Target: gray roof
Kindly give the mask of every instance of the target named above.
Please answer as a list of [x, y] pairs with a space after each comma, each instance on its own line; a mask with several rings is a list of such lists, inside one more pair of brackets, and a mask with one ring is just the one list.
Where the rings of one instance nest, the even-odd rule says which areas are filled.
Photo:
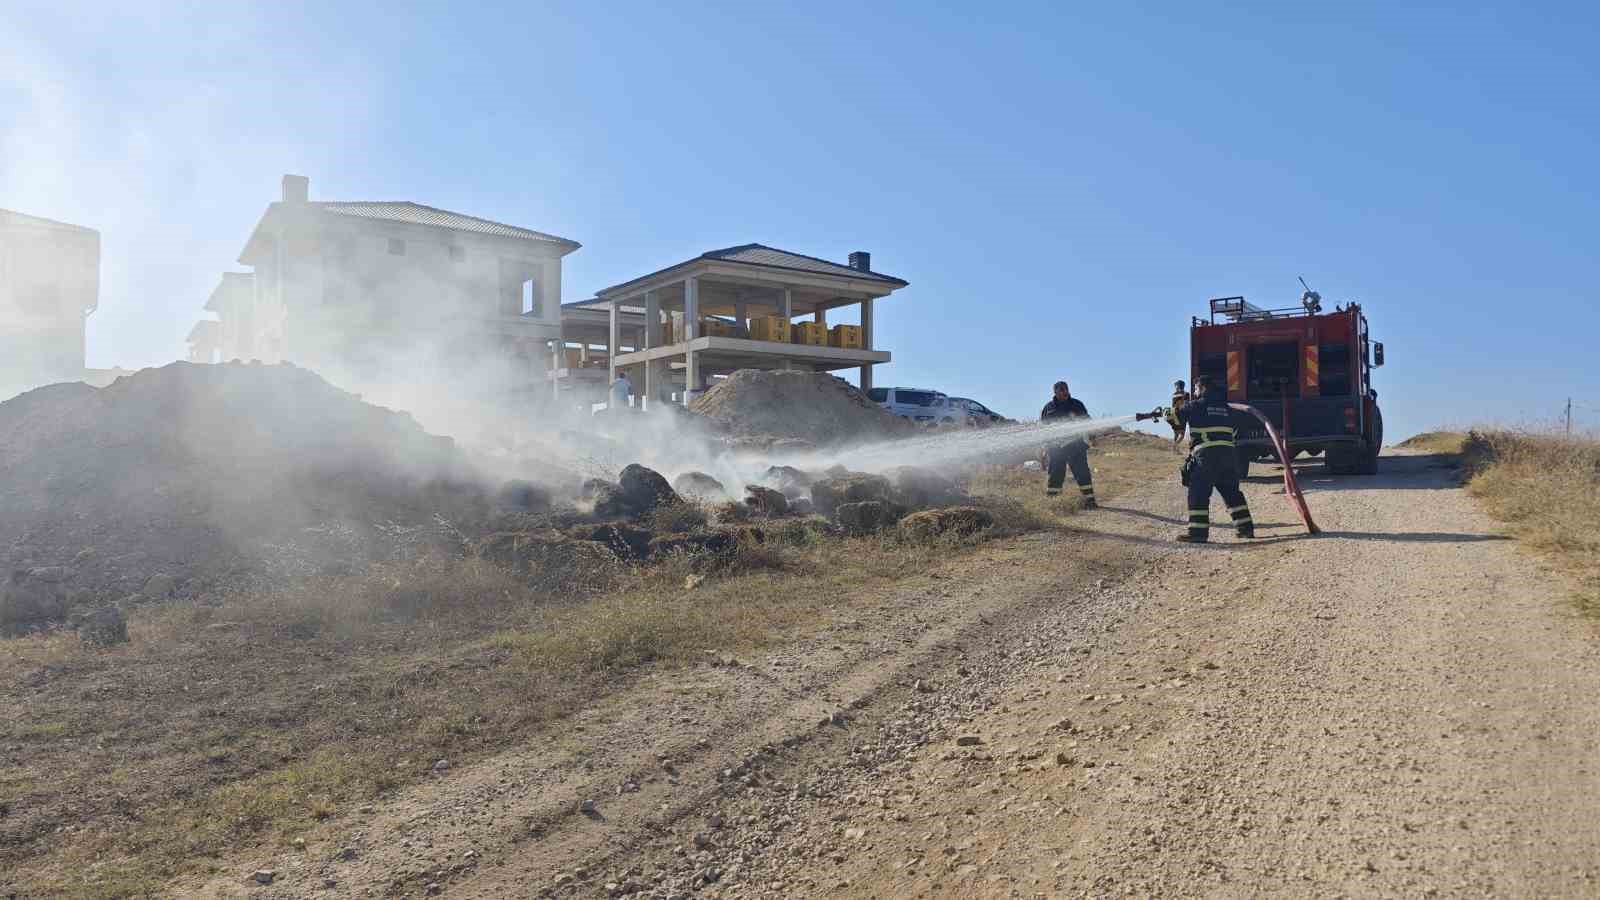
[[0, 220], [20, 220], [22, 224], [40, 226], [84, 232], [91, 234], [98, 234], [97, 230], [87, 227], [27, 214], [11, 210], [0, 208]]
[[872, 281], [903, 287], [910, 283], [900, 278], [870, 271], [856, 269], [849, 266], [814, 257], [782, 250], [754, 243], [705, 252], [691, 259], [623, 283], [602, 289], [598, 294], [605, 294], [699, 261], [730, 262], [749, 265]]
[[777, 249], [758, 244], [747, 244], [720, 250], [710, 251], [701, 255], [701, 259], [728, 261], [856, 278], [881, 281], [903, 285], [908, 284], [898, 278], [869, 271], [859, 270], [849, 266], [805, 255]]
[[355, 217], [416, 224], [524, 240], [578, 247], [577, 242], [549, 234], [427, 206], [408, 201], [314, 201], [307, 205], [326, 212]]

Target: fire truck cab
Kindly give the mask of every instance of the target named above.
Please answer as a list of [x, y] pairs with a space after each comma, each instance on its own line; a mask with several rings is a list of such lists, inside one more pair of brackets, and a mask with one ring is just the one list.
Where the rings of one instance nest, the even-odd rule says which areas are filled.
[[[1384, 365], [1383, 343], [1370, 341], [1367, 321], [1359, 305], [1352, 303], [1323, 314], [1319, 295], [1307, 288], [1299, 308], [1264, 310], [1247, 303], [1242, 296], [1211, 299], [1209, 320], [1191, 320], [1191, 379], [1205, 374], [1226, 385], [1228, 401], [1251, 405], [1275, 424], [1291, 456], [1325, 454], [1327, 469], [1336, 474], [1376, 474], [1383, 436], [1382, 418], [1371, 382], [1372, 369]], [[1246, 413], [1235, 413], [1236, 444], [1241, 475], [1247, 474], [1251, 460], [1276, 457], [1262, 423]]]

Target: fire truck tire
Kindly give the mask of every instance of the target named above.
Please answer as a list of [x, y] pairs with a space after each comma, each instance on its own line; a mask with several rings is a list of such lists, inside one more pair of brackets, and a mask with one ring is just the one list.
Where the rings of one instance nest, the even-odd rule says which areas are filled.
[[1363, 449], [1348, 450], [1329, 448], [1325, 455], [1324, 464], [1329, 473], [1335, 475], [1348, 475], [1361, 474], [1364, 453]]
[[1378, 470], [1378, 462], [1382, 447], [1383, 439], [1383, 426], [1381, 412], [1375, 409], [1372, 427], [1372, 433], [1367, 446], [1361, 456], [1357, 473], [1364, 475], [1376, 475]]

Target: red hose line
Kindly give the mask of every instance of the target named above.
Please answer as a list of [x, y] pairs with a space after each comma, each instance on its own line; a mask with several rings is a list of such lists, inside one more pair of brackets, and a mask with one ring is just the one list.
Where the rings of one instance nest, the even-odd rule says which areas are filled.
[[1263, 425], [1283, 466], [1285, 490], [1286, 494], [1296, 507], [1310, 534], [1320, 534], [1320, 529], [1314, 522], [1307, 504], [1297, 484], [1285, 443], [1271, 422], [1259, 411], [1253, 407], [1240, 403], [1228, 403], [1229, 407], [1237, 411], [1253, 414]]

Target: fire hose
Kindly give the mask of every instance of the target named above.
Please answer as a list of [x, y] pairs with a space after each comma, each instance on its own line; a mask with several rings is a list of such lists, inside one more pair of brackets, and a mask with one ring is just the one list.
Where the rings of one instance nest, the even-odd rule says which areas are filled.
[[[1261, 422], [1282, 465], [1285, 493], [1295, 507], [1310, 534], [1320, 534], [1320, 528], [1315, 524], [1305, 499], [1297, 483], [1284, 440], [1269, 419], [1256, 409], [1246, 404], [1238, 403], [1228, 403], [1229, 407], [1236, 411], [1251, 414]], [[1152, 412], [1136, 414], [1136, 419], [1141, 421], [1164, 418], [1166, 410], [1158, 408]]]

